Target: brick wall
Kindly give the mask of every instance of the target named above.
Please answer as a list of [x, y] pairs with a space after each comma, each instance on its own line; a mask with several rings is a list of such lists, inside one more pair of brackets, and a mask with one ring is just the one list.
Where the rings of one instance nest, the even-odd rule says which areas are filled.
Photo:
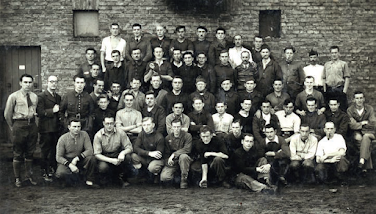
[[[276, 39], [270, 38], [265, 41], [272, 47], [273, 53], [277, 58], [281, 59], [283, 47], [290, 44], [297, 48], [296, 57], [306, 62], [308, 58], [307, 53], [312, 47], [320, 53], [321, 64], [328, 60], [329, 46], [338, 45], [341, 49], [342, 59], [349, 62], [352, 75], [350, 89], [350, 95], [355, 90], [362, 89], [367, 92], [368, 101], [376, 99], [375, 86], [376, 73], [372, 71], [375, 66], [376, 32], [376, 1], [370, 0], [244, 0], [226, 0], [228, 8], [226, 12], [208, 14], [190, 13], [186, 11], [176, 13], [174, 1], [160, 0], [141, 0], [137, 1], [125, 0], [121, 1], [113, 0], [81, 0], [77, 1], [35, 0], [22, 1], [18, 0], [0, 0], [0, 45], [14, 45], [19, 46], [40, 45], [42, 52], [42, 77], [45, 81], [47, 75], [54, 74], [61, 76], [61, 92], [72, 86], [71, 76], [75, 73], [77, 66], [84, 58], [84, 50], [88, 47], [94, 47], [99, 51], [101, 39], [109, 34], [108, 25], [113, 22], [119, 22], [123, 31], [121, 36], [126, 37], [131, 31], [131, 25], [136, 22], [142, 24], [145, 33], [152, 33], [156, 23], [161, 23], [167, 26], [168, 33], [172, 38], [174, 28], [179, 24], [186, 25], [189, 37], [194, 38], [195, 30], [198, 25], [204, 25], [208, 27], [210, 40], [214, 37], [214, 31], [216, 27], [221, 26], [227, 28], [229, 37], [239, 34], [243, 35], [247, 43], [251, 42], [253, 35], [258, 33], [259, 22], [258, 18], [259, 10], [282, 10], [281, 38]], [[99, 9], [100, 38], [73, 38], [73, 9]]]

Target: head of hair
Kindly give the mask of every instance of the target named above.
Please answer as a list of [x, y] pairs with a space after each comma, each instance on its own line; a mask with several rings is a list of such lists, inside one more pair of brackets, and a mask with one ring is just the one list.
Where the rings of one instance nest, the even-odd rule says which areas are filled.
[[183, 58], [187, 55], [191, 55], [191, 57], [193, 57], [193, 53], [189, 51], [188, 51], [183, 54]]
[[181, 29], [184, 29], [185, 32], [186, 28], [186, 27], [182, 25], [178, 26], [177, 26], [175, 30], [175, 34], [176, 33]]
[[260, 35], [258, 34], [254, 36], [254, 41], [256, 38], [260, 38], [262, 39], [264, 38]]
[[360, 91], [358, 90], [354, 92], [354, 98], [355, 96], [355, 95], [362, 94], [364, 95], [363, 91]]
[[121, 83], [117, 81], [112, 81], [111, 83], [111, 87], [113, 84], [117, 84], [121, 86]]
[[193, 96], [193, 100], [192, 98], [193, 103], [197, 100], [199, 100], [203, 102], [203, 98], [199, 96], [195, 96], [194, 98]]
[[72, 122], [79, 122], [81, 125], [81, 121], [79, 119], [75, 118], [71, 118], [70, 120], [69, 118], [69, 124], [70, 126]]
[[111, 27], [114, 26], [118, 26], [120, 28], [119, 24], [117, 23], [113, 23], [109, 26]]
[[314, 50], [311, 50], [308, 54], [310, 55], [308, 56], [313, 56], [314, 55], [318, 56], [318, 52]]
[[290, 50], [289, 49], [293, 51], [294, 54], [296, 51], [296, 49], [292, 46], [288, 46], [284, 48], [284, 52], [286, 52], [286, 50]]
[[270, 124], [265, 125], [265, 129], [272, 128], [275, 130], [276, 129], [274, 124], [272, 123], [268, 123]]
[[141, 49], [138, 47], [136, 47], [132, 49], [131, 53], [133, 53], [133, 51], [140, 50], [141, 53]]
[[308, 124], [307, 123], [303, 123], [300, 125], [300, 129], [302, 127], [306, 127], [310, 128]]
[[153, 98], [155, 96], [153, 91], [147, 91], [145, 94], [145, 96], [149, 95], [153, 95]]
[[21, 83], [24, 77], [31, 78], [33, 82], [34, 80], [34, 79], [32, 75], [28, 74], [22, 74], [19, 79], [19, 80]]
[[309, 100], [310, 101], [315, 101], [313, 102], [317, 103], [317, 99], [314, 97], [308, 97], [306, 101], [307, 104]]
[[218, 33], [218, 31], [223, 31], [224, 33], [225, 34], [226, 34], [226, 30], [222, 27], [218, 27], [216, 30], [216, 33]]
[[271, 50], [269, 46], [265, 44], [264, 43], [261, 47], [261, 50], [266, 49], [268, 49], [270, 51]]
[[220, 53], [220, 54], [227, 53], [228, 55], [228, 50], [224, 49], [225, 50], [221, 50]]
[[107, 94], [101, 94], [97, 97], [97, 101], [99, 101], [99, 100], [104, 98], [108, 100], [110, 99], [108, 98]]
[[306, 76], [305, 79], [316, 79], [312, 76]]
[[335, 45], [330, 47], [330, 51], [334, 49], [337, 49], [339, 51], [340, 50], [338, 46]]
[[82, 79], [83, 79], [85, 80], [84, 76], [79, 74], [73, 76], [73, 81], [76, 81], [77, 78]]
[[244, 138], [247, 137], [252, 137], [254, 140], [254, 136], [250, 133], [244, 133], [242, 137], [242, 140], [246, 139]]
[[142, 119], [142, 123], [143, 123], [149, 120], [153, 123], [154, 121], [152, 117], [145, 117]]
[[210, 126], [204, 125], [204, 126], [200, 128], [200, 133], [203, 133], [210, 132], [210, 134], [213, 134], [213, 131]]
[[178, 123], [182, 124], [182, 121], [180, 119], [176, 118], [174, 118], [171, 123], [172, 124], [174, 123]]
[[136, 23], [132, 25], [132, 28], [136, 27], [140, 27], [140, 30], [142, 28], [141, 24], [137, 23]]
[[108, 112], [106, 112], [103, 117], [103, 121], [105, 121], [106, 118], [113, 118], [115, 121], [115, 118], [113, 114]]
[[202, 29], [206, 32], [208, 32], [207, 28], [203, 26], [199, 26], [198, 25], [197, 30]]
[[100, 78], [95, 78], [93, 82], [94, 85], [97, 85], [98, 81], [103, 81], [104, 83], [104, 80]]
[[283, 104], [285, 106], [286, 106], [291, 103], [294, 105], [294, 103], [292, 99], [290, 98], [289, 98], [285, 100]]
[[232, 123], [232, 124], [236, 123], [240, 123], [239, 124], [241, 127], [241, 120], [239, 119], [234, 119]]
[[97, 52], [94, 48], [90, 47], [86, 49], [85, 53], [87, 53], [89, 51], [93, 51], [95, 55]]
[[119, 50], [112, 50], [111, 55], [115, 53], [118, 53], [120, 57], [120, 55], [121, 55]]
[[127, 96], [132, 96], [134, 99], [134, 95], [132, 93], [126, 92], [128, 93], [125, 93], [123, 97], [125, 98]]

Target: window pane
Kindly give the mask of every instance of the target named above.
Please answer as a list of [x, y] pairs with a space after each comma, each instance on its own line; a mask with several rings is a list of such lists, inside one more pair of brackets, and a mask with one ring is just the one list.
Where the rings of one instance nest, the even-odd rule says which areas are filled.
[[98, 11], [73, 11], [74, 15], [74, 36], [77, 37], [94, 37], [99, 36], [99, 16]]

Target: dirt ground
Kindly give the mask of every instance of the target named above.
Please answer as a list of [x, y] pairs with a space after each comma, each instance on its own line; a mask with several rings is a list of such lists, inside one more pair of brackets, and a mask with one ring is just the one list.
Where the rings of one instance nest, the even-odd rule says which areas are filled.
[[[347, 186], [322, 186], [318, 185], [310, 186], [293, 185], [283, 188], [279, 195], [268, 195], [236, 189], [226, 189], [219, 187], [204, 189], [193, 187], [183, 190], [177, 188], [148, 184], [136, 184], [124, 189], [114, 186], [98, 189], [87, 189], [83, 187], [68, 187], [63, 189], [55, 184], [45, 185], [41, 177], [37, 178], [39, 186], [27, 186], [20, 188], [14, 187], [13, 183], [12, 164], [10, 160], [1, 160], [0, 165], [0, 213], [376, 213], [376, 198], [375, 173], [367, 180], [366, 185], [361, 185], [355, 179], [354, 183]], [[329, 192], [333, 188], [337, 189], [336, 193]], [[35, 173], [39, 171], [35, 165]]]

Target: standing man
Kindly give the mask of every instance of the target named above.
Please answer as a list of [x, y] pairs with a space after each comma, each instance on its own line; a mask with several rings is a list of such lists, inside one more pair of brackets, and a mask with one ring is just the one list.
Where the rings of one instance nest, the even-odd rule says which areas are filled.
[[256, 72], [256, 67], [255, 69], [256, 64], [252, 61], [253, 62], [250, 62], [250, 58], [251, 56], [249, 52], [245, 51], [244, 51], [240, 53], [241, 63], [237, 66], [235, 68], [237, 75], [238, 79], [237, 80], [237, 91], [242, 91], [246, 90], [245, 86], [247, 79], [251, 79], [250, 78], [254, 79], [254, 76]]
[[339, 59], [340, 54], [338, 46], [331, 46], [330, 49], [331, 61], [324, 63], [324, 73], [323, 77], [325, 82], [324, 87], [324, 91], [326, 92], [327, 98], [332, 97], [339, 97], [341, 105], [340, 104], [341, 109], [346, 110], [348, 106], [347, 99], [347, 93], [350, 81], [350, 71], [348, 67], [348, 63]]
[[255, 35], [253, 44], [255, 45], [251, 48], [251, 51], [253, 60], [256, 64], [262, 61], [261, 50], [263, 43], [264, 45], [262, 36], [258, 35]]
[[202, 78], [206, 80], [206, 89], [211, 93], [215, 93], [216, 91], [216, 76], [213, 67], [208, 63], [207, 62], [207, 54], [206, 56], [204, 52], [203, 52], [196, 53], [197, 57], [196, 56], [197, 66], [199, 68]]
[[133, 37], [130, 37], [126, 44], [125, 51], [125, 59], [131, 62], [133, 62], [133, 58], [131, 57], [132, 51], [133, 49], [137, 48], [141, 50], [141, 57], [142, 61], [147, 62], [151, 61], [152, 56], [152, 52], [150, 40], [144, 37], [141, 32], [142, 28], [140, 24], [136, 23], [132, 25], [132, 27]]
[[94, 86], [94, 80], [99, 78], [103, 78], [103, 76], [100, 70], [100, 68], [99, 64], [95, 64], [91, 65], [89, 76], [84, 73], [85, 74], [80, 74], [84, 76], [86, 85], [85, 86], [84, 90], [88, 92], [89, 93], [91, 93], [94, 89], [93, 84]]
[[324, 114], [319, 114], [317, 108], [317, 101], [316, 99], [312, 97], [308, 97], [306, 101], [307, 111], [304, 116], [301, 116], [301, 122], [303, 123], [307, 123], [311, 129], [311, 134], [315, 136], [318, 140], [322, 140], [321, 139], [325, 134], [323, 130], [324, 126], [326, 122], [326, 118]]
[[112, 53], [114, 49], [119, 51], [120, 60], [118, 61], [123, 61], [125, 56], [125, 53], [126, 41], [120, 37], [120, 29], [119, 24], [115, 23], [112, 23], [110, 27], [111, 36], [105, 37], [102, 41], [100, 58], [102, 67], [102, 72], [106, 72], [106, 67], [111, 64], [113, 63]]
[[177, 28], [176, 26], [175, 33], [177, 34], [177, 38], [172, 40], [170, 46], [170, 55], [172, 56], [175, 49], [176, 49], [180, 50], [182, 54], [189, 52], [193, 53], [194, 47], [192, 41], [191, 41], [185, 37], [186, 29], [186, 27], [184, 26], [178, 26]]
[[280, 123], [281, 131], [281, 136], [284, 137], [286, 142], [290, 142], [290, 137], [295, 134], [299, 133], [299, 131], [301, 123], [301, 118], [293, 112], [294, 110], [294, 104], [292, 100], [290, 99], [286, 99], [283, 104], [283, 110], [282, 110], [275, 112], [276, 117], [277, 116]]
[[165, 113], [168, 114], [172, 112], [172, 108], [174, 103], [179, 102], [181, 102], [186, 110], [187, 108], [188, 110], [188, 104], [189, 100], [188, 98], [188, 94], [183, 91], [182, 92], [183, 82], [182, 77], [178, 76], [175, 76], [172, 81], [172, 91], [171, 91], [167, 93], [161, 106], [165, 107]]
[[175, 74], [176, 75], [181, 76], [182, 80], [184, 84], [183, 85], [182, 91], [185, 93], [190, 94], [194, 92], [196, 88], [195, 83], [196, 78], [201, 75], [200, 71], [201, 71], [197, 66], [193, 64], [193, 62], [194, 58], [192, 53], [191, 52], [187, 52], [183, 54], [183, 57], [184, 65], [179, 68]]
[[[166, 29], [164, 26], [158, 25], [156, 27], [156, 35], [157, 37], [152, 38], [150, 41], [152, 50], [153, 50], [157, 47], [161, 47], [163, 50], [164, 55], [163, 56], [163, 60], [169, 61], [170, 57], [169, 56], [169, 49], [171, 41], [171, 39], [170, 39], [165, 36], [166, 30]], [[154, 56], [153, 59], [151, 60], [154, 60]]]
[[324, 66], [322, 65], [317, 64], [318, 58], [318, 52], [313, 50], [312, 49], [309, 53], [309, 65], [305, 66], [303, 69], [304, 73], [304, 77], [311, 76], [313, 76], [315, 80], [314, 88], [322, 93], [324, 93], [324, 92], [323, 88], [325, 83], [324, 82], [323, 76], [324, 72]]
[[151, 80], [152, 76], [157, 74], [161, 77], [163, 82], [162, 87], [164, 89], [168, 89], [170, 86], [170, 82], [172, 81], [174, 74], [173, 75], [171, 64], [163, 59], [163, 49], [160, 47], [156, 47], [154, 50], [155, 61], [153, 62], [149, 62], [147, 66], [146, 65], [146, 69], [144, 77], [144, 82], [147, 83]]
[[86, 61], [79, 66], [77, 73], [79, 75], [84, 75], [86, 79], [87, 78], [90, 77], [90, 72], [92, 65], [97, 64], [99, 65], [97, 61], [96, 62], [96, 57], [97, 51], [93, 48], [87, 48], [85, 52], [85, 55]]
[[248, 58], [248, 62], [253, 64], [252, 55], [252, 53], [247, 49], [243, 46], [243, 42], [242, 37], [241, 35], [235, 35], [233, 39], [233, 41], [235, 45], [233, 48], [229, 48], [229, 61], [233, 69], [235, 69], [235, 68], [243, 63], [242, 57], [242, 53], [244, 52], [248, 53], [249, 57]]
[[108, 90], [110, 87], [112, 82], [116, 81], [120, 83], [122, 87], [122, 90], [126, 88], [128, 81], [127, 79], [128, 75], [125, 69], [125, 65], [123, 61], [120, 61], [120, 52], [117, 50], [115, 50], [111, 52], [111, 56], [113, 60], [113, 61], [108, 67], [107, 65], [107, 70], [104, 76], [105, 85], [105, 89]]
[[38, 100], [37, 111], [39, 118], [39, 127], [40, 139], [39, 143], [41, 148], [41, 157], [42, 161], [41, 165], [42, 175], [45, 181], [52, 181], [52, 176], [55, 171], [57, 166], [56, 161], [56, 146], [61, 129], [60, 124], [59, 117], [58, 113], [60, 108], [61, 96], [56, 93], [57, 88], [58, 78], [52, 75], [48, 77], [47, 90], [38, 95]]
[[216, 86], [218, 91], [221, 86], [222, 82], [226, 79], [228, 79], [234, 84], [234, 88], [238, 87], [237, 86], [236, 84], [238, 79], [236, 71], [233, 69], [229, 63], [229, 56], [228, 51], [224, 50], [222, 50], [219, 55], [219, 61], [221, 62], [214, 67], [214, 71], [216, 76]]
[[146, 70], [147, 62], [141, 60], [141, 50], [138, 48], [136, 48], [132, 50], [131, 56], [133, 60], [125, 65], [125, 71], [128, 76], [127, 75], [127, 80], [132, 83], [133, 79], [137, 79], [141, 81], [141, 86], [140, 84], [141, 89], [139, 89], [143, 92], [147, 91], [148, 90], [147, 86], [144, 81], [144, 77]]
[[83, 91], [85, 85], [85, 81], [84, 77], [75, 75], [73, 79], [74, 81], [74, 90], [68, 91], [63, 98], [61, 104], [61, 108], [59, 109], [60, 113], [60, 121], [63, 121], [65, 128], [67, 128], [70, 120], [74, 118], [80, 121], [80, 129], [89, 133], [90, 136], [93, 126], [94, 102], [90, 95], [85, 91]]
[[219, 65], [220, 63], [220, 55], [222, 51], [228, 52], [229, 48], [233, 45], [230, 42], [226, 41], [226, 31], [224, 28], [220, 27], [216, 29], [216, 37], [214, 41], [211, 44], [209, 48], [209, 54], [208, 56], [209, 62], [212, 66]]
[[193, 161], [189, 155], [191, 151], [192, 147], [192, 138], [191, 134], [181, 130], [182, 124], [181, 120], [177, 119], [174, 119], [171, 124], [172, 124], [172, 132], [165, 139], [165, 165], [161, 173], [160, 181], [169, 181], [173, 179], [176, 171], [180, 168], [181, 173], [181, 177], [180, 188], [185, 189], [188, 187], [188, 175], [190, 167], [190, 163]]
[[328, 103], [329, 107], [324, 113], [326, 117], [326, 121], [330, 121], [334, 123], [336, 128], [336, 132], [337, 134], [341, 134], [344, 138], [346, 138], [350, 121], [350, 118], [348, 114], [340, 109], [340, 104], [338, 98], [330, 98]]
[[193, 42], [195, 56], [198, 56], [198, 53], [204, 53], [206, 57], [207, 55], [208, 57], [208, 53], [211, 42], [209, 42], [206, 38], [207, 33], [208, 31], [206, 27], [202, 26], [198, 26], [197, 29], [196, 33], [197, 37], [197, 40]]
[[32, 168], [33, 154], [35, 150], [38, 136], [38, 129], [35, 123], [35, 116], [37, 111], [38, 98], [36, 94], [32, 92], [32, 88], [34, 79], [30, 74], [24, 74], [19, 78], [21, 89], [11, 94], [8, 98], [4, 112], [4, 117], [13, 135], [13, 167], [15, 178], [15, 183], [16, 187], [21, 187], [22, 185], [20, 174], [21, 167], [21, 163], [23, 160], [25, 164], [26, 180], [28, 181], [33, 185], [37, 184], [32, 177]]
[[94, 88], [93, 92], [90, 93], [90, 95], [93, 100], [95, 108], [97, 108], [98, 107], [97, 102], [99, 95], [100, 95], [104, 93], [104, 80], [102, 79], [95, 79], [93, 83], [93, 88]]
[[289, 93], [290, 97], [295, 101], [296, 95], [302, 91], [302, 87], [304, 80], [304, 75], [302, 66], [301, 62], [295, 61], [294, 58], [295, 48], [291, 46], [289, 46], [284, 49], [285, 59], [286, 60], [281, 61], [280, 64], [282, 71], [283, 77], [283, 81], [285, 88], [286, 92]]

